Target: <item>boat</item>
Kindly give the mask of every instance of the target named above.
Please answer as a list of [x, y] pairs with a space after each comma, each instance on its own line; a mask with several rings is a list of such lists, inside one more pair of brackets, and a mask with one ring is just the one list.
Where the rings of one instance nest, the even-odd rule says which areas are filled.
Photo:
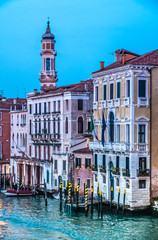
[[18, 190], [20, 191], [14, 190], [6, 190], [8, 191], [4, 191], [3, 194], [6, 196], [12, 197], [23, 196], [32, 196], [34, 193], [34, 191], [28, 190]]
[[59, 196], [60, 198], [59, 194], [60, 193], [56, 194], [52, 194], [52, 197], [55, 199], [59, 200]]

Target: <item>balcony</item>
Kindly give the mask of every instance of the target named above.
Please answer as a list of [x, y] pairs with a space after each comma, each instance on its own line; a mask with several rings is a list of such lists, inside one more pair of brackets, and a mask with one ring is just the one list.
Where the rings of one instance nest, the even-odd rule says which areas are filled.
[[62, 112], [60, 111], [53, 111], [52, 114], [60, 114]]
[[115, 107], [120, 107], [120, 99], [115, 99], [114, 102]]
[[113, 107], [113, 100], [108, 100], [107, 103], [107, 107]]
[[120, 175], [120, 169], [115, 167], [113, 167], [113, 172], [112, 170], [113, 175]]
[[46, 115], [48, 115], [52, 113], [50, 112], [44, 112], [41, 114]]
[[106, 173], [106, 168], [104, 167], [103, 166], [100, 170], [101, 173]]
[[92, 164], [92, 171], [97, 172], [98, 170], [97, 166]]
[[138, 97], [138, 106], [148, 106], [149, 104], [149, 98], [143, 97]]
[[66, 170], [63, 170], [62, 173], [62, 175], [66, 175]]
[[54, 169], [54, 174], [58, 174], [58, 169]]
[[130, 98], [124, 98], [124, 104], [125, 106], [129, 106], [130, 104]]
[[93, 108], [94, 110], [98, 109], [98, 102], [93, 102]]
[[106, 108], [106, 100], [102, 101], [101, 102], [101, 108], [104, 109]]
[[113, 143], [109, 142], [107, 142], [104, 144], [104, 148], [101, 143], [102, 142], [95, 141], [94, 142], [90, 142], [89, 144], [89, 148], [93, 150], [97, 150], [112, 151], [125, 152], [127, 148], [126, 143], [119, 143], [111, 142]]
[[41, 115], [41, 111], [40, 113], [35, 113], [32, 115], [36, 116]]
[[125, 177], [130, 177], [130, 170], [128, 169], [122, 169], [122, 175]]
[[137, 176], [140, 177], [145, 177], [150, 176], [150, 169], [138, 169], [137, 172]]
[[143, 143], [138, 143], [137, 148], [138, 151], [146, 151], [147, 149], [147, 144]]

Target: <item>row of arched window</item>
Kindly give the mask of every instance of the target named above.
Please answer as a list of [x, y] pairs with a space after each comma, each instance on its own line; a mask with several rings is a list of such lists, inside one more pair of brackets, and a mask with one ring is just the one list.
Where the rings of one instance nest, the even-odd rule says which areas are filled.
[[18, 133], [17, 132], [16, 139], [15, 138], [14, 132], [12, 135], [11, 144], [12, 148], [17, 147], [26, 147], [27, 145], [27, 134], [25, 133], [22, 134], [21, 132], [20, 134]]

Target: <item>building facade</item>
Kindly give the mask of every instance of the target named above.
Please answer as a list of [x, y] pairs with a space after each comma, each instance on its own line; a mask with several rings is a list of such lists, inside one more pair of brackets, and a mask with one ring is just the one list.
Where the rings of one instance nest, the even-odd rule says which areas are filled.
[[[57, 78], [57, 74], [55, 70], [55, 58], [56, 54], [55, 47], [55, 39], [50, 30], [50, 24], [48, 21], [46, 32], [42, 37], [42, 47], [41, 56], [42, 68], [40, 74], [41, 91], [34, 90], [33, 92], [28, 93], [27, 100], [27, 104], [28, 110], [26, 132], [27, 130], [27, 149], [25, 157], [28, 159], [17, 158], [19, 159], [13, 162], [17, 162], [23, 165], [19, 167], [23, 170], [17, 170], [17, 175], [21, 174], [21, 179], [32, 186], [35, 184], [40, 185], [46, 182], [48, 190], [58, 190], [60, 179], [63, 178], [63, 186], [65, 186], [68, 179], [72, 181], [73, 173], [73, 155], [71, 149], [75, 149], [79, 146], [86, 146], [85, 136], [90, 126], [90, 112], [92, 111], [93, 91], [93, 84], [92, 80], [81, 81], [81, 83], [58, 87], [56, 86]], [[18, 129], [13, 129], [15, 136], [18, 132]], [[13, 115], [17, 113], [12, 113]], [[12, 155], [14, 154], [12, 150]]]
[[10, 156], [10, 170], [12, 178], [12, 183], [17, 183], [17, 178], [19, 175], [20, 184], [27, 185], [29, 185], [29, 182], [28, 175], [25, 173], [28, 172], [28, 167], [27, 162], [28, 164], [27, 145], [27, 138], [28, 120], [28, 116], [27, 109], [26, 100], [25, 100], [22, 105], [21, 109], [14, 109], [10, 112], [11, 126], [10, 143], [11, 141]]
[[94, 100], [93, 104], [95, 127], [99, 138], [101, 141], [102, 129], [102, 119], [103, 113], [106, 120], [106, 129], [104, 133], [104, 145], [99, 141], [95, 140], [90, 143], [90, 147], [93, 151], [94, 155], [93, 162], [94, 166], [93, 177], [95, 195], [97, 192], [97, 183], [100, 182], [100, 187], [106, 199], [117, 203], [118, 191], [120, 187], [121, 194], [120, 201], [123, 202], [123, 194], [126, 189], [126, 203], [130, 208], [139, 207], [145, 207], [150, 205], [150, 201], [151, 153], [151, 138], [155, 134], [152, 130], [152, 136], [151, 134], [152, 124], [151, 119], [151, 115], [156, 116], [156, 111], [151, 106], [152, 93], [157, 85], [156, 81], [157, 77], [155, 73], [155, 82], [154, 86], [151, 84], [152, 80], [152, 74], [156, 72], [158, 64], [157, 58], [158, 54], [158, 50], [145, 54], [140, 56], [136, 54], [123, 49], [116, 51], [116, 61], [105, 68], [101, 62], [101, 68], [99, 71], [92, 73], [94, 88]]
[[74, 189], [75, 191], [75, 186], [79, 185], [79, 194], [83, 196], [84, 196], [85, 187], [87, 184], [88, 194], [89, 196], [91, 192], [91, 186], [93, 182], [92, 168], [93, 158], [93, 152], [87, 147], [88, 148], [79, 149], [74, 151]]

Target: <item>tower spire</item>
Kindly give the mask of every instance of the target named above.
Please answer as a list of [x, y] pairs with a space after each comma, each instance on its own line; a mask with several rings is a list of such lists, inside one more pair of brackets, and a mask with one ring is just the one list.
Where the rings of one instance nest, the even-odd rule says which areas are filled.
[[47, 26], [46, 33], [51, 33], [50, 28], [50, 23], [49, 18], [48, 16]]
[[41, 91], [48, 91], [54, 88], [56, 88], [57, 76], [57, 74], [55, 70], [55, 59], [56, 55], [55, 46], [55, 36], [51, 33], [50, 26], [50, 22], [48, 17], [46, 33], [42, 35], [42, 49], [41, 53], [42, 61], [42, 68], [40, 73]]

